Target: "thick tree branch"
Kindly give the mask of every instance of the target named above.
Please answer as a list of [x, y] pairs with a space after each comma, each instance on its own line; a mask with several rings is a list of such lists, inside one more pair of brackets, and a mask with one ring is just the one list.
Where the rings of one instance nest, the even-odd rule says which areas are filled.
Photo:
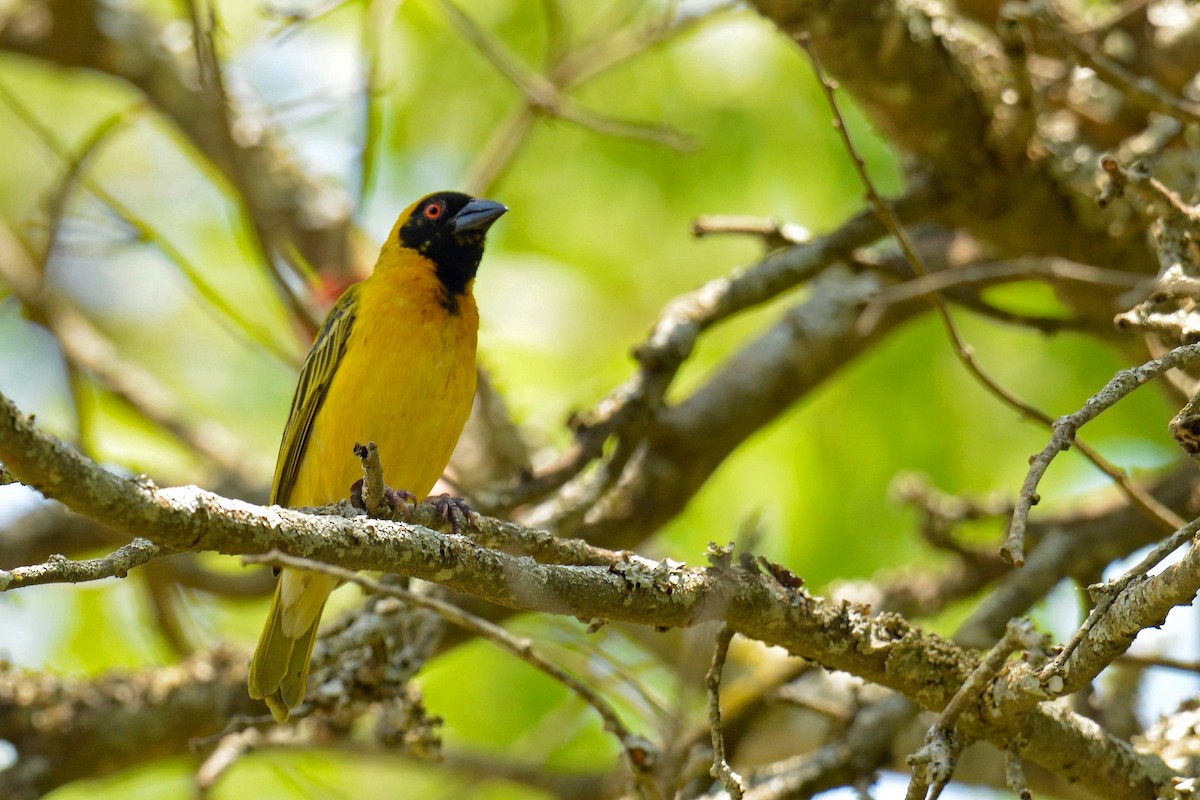
[[257, 713], [257, 705], [244, 691], [246, 660], [244, 653], [220, 648], [180, 664], [127, 675], [115, 674], [92, 681], [75, 681], [24, 671], [0, 661], [0, 737], [14, 743], [20, 756], [17, 764], [0, 773], [0, 795], [17, 800], [39, 797], [51, 789], [78, 779], [98, 776], [135, 763], [178, 755], [192, 737], [209, 735], [221, 730], [233, 716]]
[[887, 330], [926, 307], [922, 301], [893, 305], [875, 330], [863, 336], [856, 325], [860, 310], [881, 284], [876, 278], [834, 268], [813, 281], [811, 297], [786, 313], [781, 321], [737, 353], [699, 389], [677, 405], [663, 410], [647, 434], [644, 448], [636, 454], [614, 492], [602, 500], [595, 513], [576, 533], [584, 539], [622, 548], [640, 541], [681, 511], [717, 467], [745, 439], [804, 396], [829, 379], [863, 350], [880, 341]]
[[[548, 565], [486, 549], [467, 538], [402, 523], [307, 514], [282, 508], [261, 508], [191, 488], [167, 489], [109, 474], [30, 423], [6, 398], [0, 404], [0, 459], [23, 481], [110, 525], [168, 547], [254, 554], [285, 547], [290, 553], [351, 569], [376, 569], [429, 580], [509, 607], [665, 627], [689, 626], [708, 619], [723, 619], [734, 632], [892, 688], [928, 708], [942, 708], [976, 665], [976, 658], [939, 637], [924, 633], [895, 615], [870, 616], [865, 609], [820, 601], [763, 573], [740, 568], [689, 569], [667, 561], [660, 564], [633, 559], [602, 566]], [[959, 720], [965, 732], [1017, 750], [1029, 758], [1110, 798], [1145, 798], [1172, 779], [1172, 772], [1155, 759], [1138, 755], [1124, 742], [1094, 730], [1068, 711], [1045, 705], [1018, 719], [992, 719], [983, 708], [973, 708]]]

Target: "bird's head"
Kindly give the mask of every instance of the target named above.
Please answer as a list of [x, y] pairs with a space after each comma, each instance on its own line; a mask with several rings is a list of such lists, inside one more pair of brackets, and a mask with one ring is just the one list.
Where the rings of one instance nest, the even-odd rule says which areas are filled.
[[451, 300], [466, 291], [478, 268], [483, 252], [486, 234], [491, 225], [509, 209], [502, 204], [457, 192], [445, 191], [428, 195], [407, 208], [398, 221], [394, 234], [400, 247], [418, 252], [432, 263]]

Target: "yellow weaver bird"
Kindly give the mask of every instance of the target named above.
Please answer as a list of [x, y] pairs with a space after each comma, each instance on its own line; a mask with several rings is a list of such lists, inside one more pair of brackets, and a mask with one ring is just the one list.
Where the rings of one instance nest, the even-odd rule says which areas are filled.
[[[420, 497], [427, 495], [443, 472], [469, 415], [475, 390], [478, 313], [472, 290], [489, 226], [508, 210], [504, 205], [454, 192], [438, 192], [415, 202], [399, 216], [370, 277], [349, 288], [330, 311], [303, 365], [283, 435], [270, 502], [292, 507], [324, 505], [345, 498], [363, 469], [353, 450], [355, 443], [377, 442], [387, 482]], [[311, 654], [322, 609], [338, 580], [311, 572], [283, 569], [278, 582], [271, 609], [248, 672], [249, 696], [265, 700], [276, 720], [284, 722], [304, 698]]]

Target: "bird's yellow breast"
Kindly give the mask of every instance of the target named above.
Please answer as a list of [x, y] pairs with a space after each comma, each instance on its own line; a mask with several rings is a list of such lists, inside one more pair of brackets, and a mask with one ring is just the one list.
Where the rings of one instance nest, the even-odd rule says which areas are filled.
[[328, 504], [348, 496], [351, 485], [362, 476], [361, 463], [352, 451], [355, 443], [377, 442], [387, 484], [425, 498], [444, 471], [469, 414], [475, 390], [478, 311], [469, 289], [449, 310], [445, 301], [445, 289], [431, 269], [394, 266], [377, 270], [360, 288], [356, 317], [342, 358], [315, 419], [288, 503], [293, 506]]

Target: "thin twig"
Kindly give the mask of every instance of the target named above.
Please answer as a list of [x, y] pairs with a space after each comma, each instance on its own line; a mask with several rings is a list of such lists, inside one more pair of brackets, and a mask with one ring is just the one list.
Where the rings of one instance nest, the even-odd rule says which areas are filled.
[[540, 117], [547, 116], [567, 119], [597, 132], [631, 136], [670, 146], [692, 146], [686, 138], [660, 126], [630, 123], [576, 108], [568, 96], [570, 92], [622, 63], [671, 38], [690, 30], [732, 7], [732, 3], [694, 15], [665, 14], [647, 26], [603, 33], [594, 40], [568, 50], [568, 43], [562, 33], [561, 19], [555, 3], [544, 3], [549, 31], [545, 58], [547, 69], [544, 75], [526, 66], [504, 46], [448, 0], [442, 0], [444, 12], [463, 37], [474, 44], [483, 56], [521, 92], [522, 100], [497, 127], [473, 163], [464, 184], [471, 193], [486, 194], [507, 171]]
[[1013, 749], [1005, 750], [1005, 781], [1008, 788], [1016, 794], [1022, 800], [1032, 800], [1032, 794], [1026, 782], [1021, 758]]
[[[1040, 672], [1039, 679], [1045, 684], [1063, 674], [1067, 662], [1117, 601], [1129, 588], [1140, 581], [1165, 558], [1191, 540], [1200, 532], [1200, 517], [1183, 526], [1171, 536], [1165, 539], [1154, 548], [1137, 564], [1118, 579], [1088, 587], [1097, 603], [1072, 638]], [[1051, 684], [1051, 692], [1057, 694], [1055, 687]]]
[[11, 570], [0, 570], [0, 592], [31, 586], [55, 583], [75, 583], [91, 581], [112, 577], [126, 578], [130, 570], [170, 553], [170, 551], [144, 538], [136, 538], [107, 556], [88, 560], [73, 561], [60, 555], [51, 556], [46, 562], [36, 565], [17, 567]]
[[1200, 660], [1194, 660], [1188, 661], [1160, 655], [1153, 655], [1131, 654], [1127, 653], [1119, 657], [1118, 662], [1134, 667], [1143, 668], [1161, 668], [1196, 673], [1200, 674]]
[[992, 648], [952, 697], [926, 735], [924, 745], [908, 758], [908, 763], [912, 768], [912, 777], [906, 796], [907, 800], [921, 800], [932, 789], [929, 800], [936, 800], [953, 775], [963, 743], [955, 729], [960, 716], [1002, 669], [1009, 656], [1017, 649], [1038, 647], [1039, 641], [1031, 622], [1023, 619], [1010, 621], [1005, 634]]
[[1037, 280], [1052, 284], [1070, 284], [1121, 289], [1132, 289], [1145, 281], [1145, 277], [1115, 270], [1104, 269], [1059, 258], [1022, 258], [1013, 260], [980, 262], [921, 276], [883, 288], [864, 310], [859, 325], [862, 333], [869, 333], [888, 306], [951, 289], [968, 286], [983, 286], [1015, 280]]
[[202, 797], [206, 796], [222, 775], [242, 757], [262, 743], [263, 737], [262, 733], [253, 727], [222, 736], [213, 751], [200, 766], [195, 776], [196, 787]]
[[692, 146], [689, 138], [678, 132], [658, 124], [619, 120], [607, 115], [583, 108], [565, 93], [568, 88], [526, 66], [517, 57], [450, 0], [440, 0], [439, 5], [455, 29], [465, 38], [521, 93], [526, 107], [536, 115], [544, 115], [568, 121], [601, 134], [646, 141], [679, 149], [688, 149]]
[[571, 88], [575, 88], [627, 61], [671, 39], [695, 29], [722, 14], [738, 8], [738, 2], [726, 2], [717, 6], [691, 14], [675, 14], [676, 3], [670, 4], [666, 12], [641, 27], [628, 27], [612, 34], [600, 36], [565, 53], [553, 72], [556, 83]]
[[768, 249], [804, 244], [812, 239], [811, 232], [805, 227], [791, 223], [786, 223], [774, 217], [764, 218], [740, 215], [704, 215], [696, 218], [692, 224], [692, 234], [698, 238], [721, 234], [741, 234], [760, 237]]
[[362, 486], [362, 498], [363, 506], [369, 515], [378, 517], [386, 510], [385, 485], [381, 460], [376, 443], [372, 441], [364, 445], [356, 443], [354, 447], [354, 453], [361, 459], [364, 475]]
[[[1090, 398], [1078, 412], [1060, 418], [1052, 424], [1053, 435], [1041, 452], [1032, 457], [1029, 470], [1020, 491], [1007, 538], [1001, 549], [1015, 563], [1023, 562], [1023, 545], [1030, 509], [1040, 501], [1037, 488], [1049, 465], [1059, 453], [1068, 449], [1075, 443], [1078, 429], [1149, 381], [1171, 369], [1188, 365], [1200, 357], [1200, 343], [1179, 347], [1138, 367], [1119, 371], [1106, 386]], [[1184, 521], [1168, 509], [1173, 530], [1177, 530], [1184, 525]]]
[[[836, 98], [834, 86], [825, 75], [806, 33], [796, 38], [809, 57], [820, 85], [834, 115], [834, 124], [866, 189], [870, 204], [895, 240], [918, 277], [931, 274], [889, 204], [876, 190], [863, 161], [855, 148]], [[957, 328], [941, 295], [935, 292], [931, 297], [937, 312], [949, 336], [956, 355], [966, 368], [989, 392], [1023, 416], [1049, 427], [1053, 424], [1049, 416], [1016, 396], [1003, 387], [976, 363], [972, 347], [965, 342]], [[1124, 473], [1082, 442], [1077, 442], [1080, 452], [1115, 482], [1118, 486], [1139, 508], [1158, 519], [1165, 528], [1175, 529], [1175, 515], [1130, 480]], [[1024, 561], [1023, 546], [1020, 541], [1014, 541], [1001, 552], [1017, 567]]]
[[726, 758], [720, 703], [720, 690], [722, 674], [730, 643], [735, 633], [727, 624], [721, 628], [717, 635], [712, 663], [705, 679], [708, 701], [708, 713], [713, 751], [713, 763], [710, 769], [710, 775], [718, 780], [726, 789], [734, 800], [741, 800], [746, 792], [743, 779], [729, 764]]

